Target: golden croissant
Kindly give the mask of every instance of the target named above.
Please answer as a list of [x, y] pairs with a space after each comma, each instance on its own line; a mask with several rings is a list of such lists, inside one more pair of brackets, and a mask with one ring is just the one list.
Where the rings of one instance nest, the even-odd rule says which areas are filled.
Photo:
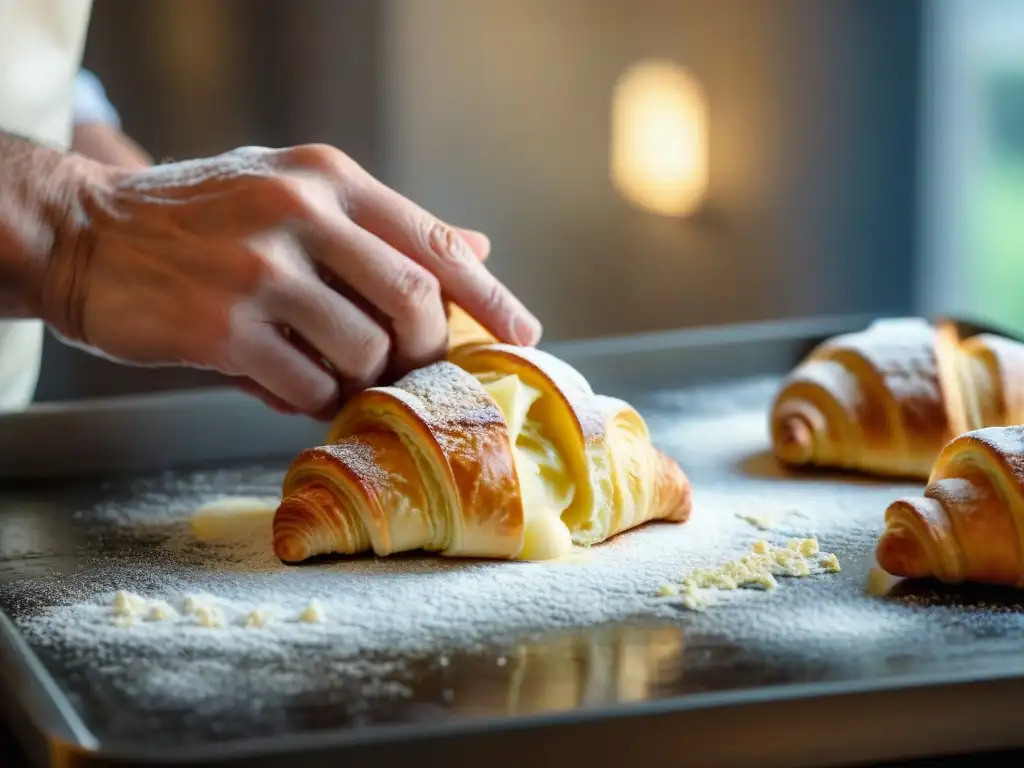
[[879, 566], [892, 575], [913, 578], [933, 577], [949, 583], [976, 582], [1024, 588], [1024, 425], [975, 430], [956, 438], [943, 449], [935, 464], [922, 497], [898, 499], [885, 512], [885, 530], [877, 545], [876, 556]]
[[298, 562], [317, 555], [372, 552], [379, 556], [420, 549], [455, 557], [547, 559], [566, 555], [574, 545], [595, 544], [652, 519], [685, 522], [690, 512], [690, 485], [679, 465], [653, 447], [643, 417], [625, 402], [595, 394], [582, 375], [566, 363], [540, 350], [477, 342], [455, 344], [448, 359], [410, 373], [392, 386], [370, 388], [351, 399], [332, 423], [327, 445], [303, 451], [288, 469], [273, 526], [274, 551], [284, 562]]
[[818, 346], [785, 380], [771, 408], [770, 426], [773, 452], [781, 462], [794, 466], [816, 465], [882, 475], [927, 478], [934, 460], [947, 442], [957, 435], [973, 429], [1024, 422], [1024, 344], [990, 334], [981, 334], [962, 341], [952, 323], [933, 325], [918, 317], [876, 321], [864, 331], [838, 336]]

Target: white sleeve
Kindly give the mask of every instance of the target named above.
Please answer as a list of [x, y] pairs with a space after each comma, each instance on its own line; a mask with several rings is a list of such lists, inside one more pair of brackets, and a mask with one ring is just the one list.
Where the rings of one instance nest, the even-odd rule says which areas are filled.
[[121, 123], [119, 114], [107, 97], [105, 90], [97, 77], [91, 71], [80, 69], [75, 79], [73, 106], [73, 120], [74, 124], [93, 123], [104, 123], [120, 129]]

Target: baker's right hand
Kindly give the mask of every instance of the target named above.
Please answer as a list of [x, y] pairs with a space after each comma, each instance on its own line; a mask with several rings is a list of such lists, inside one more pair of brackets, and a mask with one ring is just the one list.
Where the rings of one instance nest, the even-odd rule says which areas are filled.
[[340, 151], [320, 144], [283, 149], [244, 148], [208, 159], [167, 164], [132, 173], [85, 164], [72, 204], [72, 219], [58, 234], [42, 285], [42, 317], [68, 340], [114, 359], [136, 365], [183, 365], [213, 369], [233, 377], [280, 410], [328, 416], [347, 393], [376, 383], [384, 372], [399, 373], [444, 357], [448, 328], [442, 295], [463, 307], [501, 341], [529, 346], [539, 341], [540, 324], [481, 263], [489, 247], [486, 237], [449, 226], [378, 181]]

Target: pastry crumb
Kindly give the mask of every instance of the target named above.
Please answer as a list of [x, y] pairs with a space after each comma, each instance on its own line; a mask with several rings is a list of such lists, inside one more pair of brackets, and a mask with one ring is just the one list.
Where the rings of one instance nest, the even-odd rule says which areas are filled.
[[148, 621], [171, 621], [177, 618], [177, 613], [174, 608], [164, 601], [153, 601], [150, 605], [146, 617]]
[[[784, 546], [775, 546], [762, 539], [754, 541], [750, 550], [734, 560], [713, 568], [695, 569], [682, 580], [683, 603], [688, 607], [687, 603], [697, 603], [702, 590], [730, 591], [743, 588], [771, 591], [779, 587], [777, 577], [802, 578], [824, 572], [838, 572], [838, 560], [833, 553], [820, 553], [820, 545], [816, 538], [790, 538]], [[808, 559], [821, 554], [817, 562]]]
[[127, 617], [133, 617], [143, 615], [146, 610], [147, 602], [144, 598], [139, 595], [129, 591], [124, 590], [120, 590], [115, 593], [112, 604], [114, 614], [118, 616]]
[[218, 628], [224, 626], [223, 616], [217, 608], [211, 605], [202, 605], [195, 610], [193, 614], [199, 626], [210, 628]]
[[243, 622], [243, 626], [247, 628], [264, 628], [270, 623], [271, 617], [271, 613], [268, 609], [259, 608], [251, 611], [247, 614]]
[[668, 583], [662, 583], [657, 589], [657, 595], [660, 597], [666, 597], [678, 595], [679, 591], [677, 587]]
[[684, 594], [682, 601], [682, 605], [689, 610], [698, 611], [703, 611], [708, 605], [708, 599], [703, 595], [694, 593], [692, 594]]
[[801, 540], [798, 552], [807, 558], [818, 554], [820, 550], [819, 544], [816, 538], [811, 537]]
[[318, 600], [312, 599], [298, 616], [299, 621], [307, 623], [319, 623], [323, 621], [325, 617], [325, 613], [322, 606]]

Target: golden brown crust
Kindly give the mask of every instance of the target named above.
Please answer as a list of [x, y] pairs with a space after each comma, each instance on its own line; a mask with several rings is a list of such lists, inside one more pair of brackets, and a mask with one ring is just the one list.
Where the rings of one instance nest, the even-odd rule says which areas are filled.
[[971, 427], [1000, 426], [1024, 423], [1024, 344], [991, 334], [981, 334], [965, 341], [962, 346], [962, 352], [965, 359], [964, 367], [967, 371], [968, 386], [972, 386], [982, 412], [982, 423]]
[[[386, 527], [392, 530], [406, 526], [404, 501], [410, 493], [387, 494], [393, 503], [386, 506], [375, 503], [399, 474], [404, 485], [417, 484], [416, 492], [440, 514], [428, 539], [402, 548], [439, 550], [450, 556], [509, 558], [517, 556], [523, 541], [523, 509], [511, 446], [502, 413], [477, 380], [451, 363], [440, 362], [409, 374], [393, 386], [365, 390], [350, 401], [332, 424], [328, 440], [345, 445], [375, 445], [373, 434], [381, 431], [395, 436], [392, 453], [404, 454], [404, 466], [395, 474], [393, 457], [368, 456], [365, 452], [335, 451], [329, 446], [301, 454], [286, 476], [283, 506], [289, 513], [275, 516], [275, 551], [294, 551], [298, 546], [284, 537], [297, 529], [294, 523], [283, 524], [299, 513], [290, 499], [304, 482], [347, 490], [334, 495], [338, 514], [363, 520], [385, 518]], [[370, 537], [376, 555], [386, 555], [395, 550], [382, 537]], [[333, 461], [308, 467], [310, 456], [320, 457], [330, 453]], [[434, 483], [432, 495], [424, 483]], [[334, 547], [330, 552], [351, 553]], [[419, 453], [420, 465], [415, 462], [415, 453]], [[334, 478], [333, 486], [323, 478]]]
[[860, 333], [842, 335], [820, 345], [786, 379], [772, 407], [771, 430], [774, 451], [781, 461], [796, 466], [811, 464], [891, 475], [925, 476], [939, 448], [950, 436], [938, 370], [935, 330], [923, 320], [903, 319], [878, 322]]
[[927, 477], [936, 456], [950, 439], [969, 430], [1024, 421], [1024, 344], [985, 334], [962, 341], [952, 322], [933, 326], [918, 317], [877, 322], [862, 332], [842, 335], [819, 345], [784, 381], [772, 406], [770, 423], [773, 452], [781, 462], [796, 467], [814, 465], [892, 476]]
[[660, 451], [655, 450], [657, 464], [654, 485], [655, 490], [650, 519], [681, 523], [688, 521], [692, 512], [692, 486], [685, 472], [675, 460]]
[[328, 434], [331, 445], [307, 450], [298, 456], [288, 472], [274, 526], [275, 551], [283, 561], [296, 562], [321, 553], [353, 554], [369, 550], [381, 555], [421, 548], [452, 556], [510, 558], [518, 556], [524, 544], [525, 519], [515, 455], [504, 416], [479, 379], [513, 374], [542, 395], [530, 411], [532, 421], [565, 463], [575, 489], [569, 509], [562, 515], [579, 543], [596, 543], [654, 518], [683, 523], [690, 515], [690, 485], [678, 464], [652, 448], [645, 421], [631, 406], [619, 400], [595, 395], [584, 378], [570, 366], [541, 351], [501, 345], [463, 344], [451, 352], [451, 359], [411, 373], [391, 387], [373, 388], [355, 396], [336, 418]]
[[967, 581], [1020, 587], [1024, 585], [1024, 426], [988, 428], [967, 433], [949, 443], [936, 461], [923, 497], [900, 499], [892, 503], [885, 513], [886, 528], [877, 546], [876, 557], [880, 567], [893, 575], [911, 578], [932, 577], [951, 583]]

